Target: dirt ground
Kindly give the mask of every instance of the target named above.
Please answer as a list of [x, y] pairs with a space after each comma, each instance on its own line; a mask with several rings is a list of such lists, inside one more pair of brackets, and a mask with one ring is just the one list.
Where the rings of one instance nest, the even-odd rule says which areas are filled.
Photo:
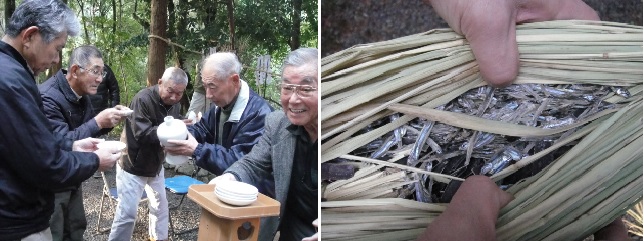
[[[96, 230], [99, 213], [99, 209], [101, 205], [101, 191], [103, 187], [103, 179], [92, 177], [82, 183], [85, 210], [88, 223], [87, 229], [84, 235], [84, 240], [107, 240], [109, 235], [109, 231], [102, 233], [97, 233]], [[201, 211], [200, 207], [191, 200], [186, 197], [182, 205], [180, 210], [170, 210], [171, 220], [174, 226], [178, 231], [190, 229], [198, 226], [199, 216]], [[147, 201], [139, 205], [138, 215], [132, 240], [137, 241], [149, 240], [148, 231]], [[115, 210], [115, 206], [106, 198], [104, 201], [103, 212], [100, 225], [101, 230], [110, 228], [111, 226]], [[197, 236], [197, 230], [180, 235], [173, 235], [170, 240], [196, 240]], [[170, 208], [177, 205], [182, 197], [168, 192], [167, 195]], [[115, 186], [115, 170], [105, 172], [109, 185]], [[165, 170], [165, 177], [170, 177], [176, 174], [175, 170], [170, 168]]]

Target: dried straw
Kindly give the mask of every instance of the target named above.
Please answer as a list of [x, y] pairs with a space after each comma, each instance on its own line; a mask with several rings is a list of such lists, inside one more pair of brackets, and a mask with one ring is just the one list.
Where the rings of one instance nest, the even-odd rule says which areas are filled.
[[[388, 41], [355, 46], [322, 59], [322, 162], [338, 158], [351, 160], [361, 168], [352, 179], [330, 183], [323, 192], [322, 215], [322, 237], [327, 240], [412, 240], [444, 209], [444, 204], [428, 204], [396, 198], [396, 193], [410, 183], [409, 175], [427, 174], [440, 183], [458, 178], [393, 163], [409, 154], [409, 146], [389, 160], [383, 161], [351, 155], [352, 151], [420, 117], [462, 128], [516, 137], [539, 137], [574, 130], [574, 132], [547, 149], [521, 160], [493, 176], [493, 180], [500, 180], [532, 162], [564, 145], [577, 144], [541, 172], [508, 189], [516, 198], [501, 211], [497, 224], [498, 240], [574, 240], [586, 237], [624, 213], [642, 198], [642, 28], [621, 23], [583, 21], [554, 21], [519, 25], [516, 30], [520, 56], [520, 69], [515, 84], [591, 84], [607, 86], [624, 86], [632, 93], [629, 99], [616, 95], [606, 97], [606, 102], [619, 104], [617, 108], [603, 111], [561, 128], [545, 129], [489, 120], [474, 116], [433, 109], [458, 97], [467, 91], [484, 85], [467, 41], [449, 29], [440, 29]], [[400, 118], [363, 134], [355, 134], [377, 120], [394, 113], [403, 114]]]

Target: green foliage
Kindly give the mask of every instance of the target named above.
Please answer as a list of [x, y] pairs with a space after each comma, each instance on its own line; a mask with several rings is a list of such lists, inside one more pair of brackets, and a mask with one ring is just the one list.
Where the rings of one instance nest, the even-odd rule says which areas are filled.
[[[121, 102], [127, 106], [134, 95], [146, 86], [146, 66], [149, 41], [149, 30], [144, 26], [150, 22], [150, 0], [116, 1], [116, 19], [114, 19], [112, 1], [79, 0], [69, 2], [70, 7], [76, 12], [79, 17], [84, 16], [81, 23], [83, 27], [79, 37], [71, 38], [66, 47], [63, 59], [65, 67], [70, 50], [86, 43], [97, 46], [103, 53], [105, 62], [111, 66], [117, 77], [121, 91]], [[279, 108], [279, 93], [276, 86], [279, 81], [280, 65], [290, 50], [289, 41], [292, 22], [291, 16], [292, 5], [290, 0], [261, 1], [257, 0], [235, 0], [234, 5], [235, 37], [235, 49], [243, 65], [242, 78], [248, 82], [251, 88], [271, 102], [275, 108]], [[167, 34], [172, 37], [171, 41], [186, 48], [169, 46], [166, 58], [167, 66], [172, 66], [177, 51], [185, 61], [184, 67], [194, 81], [197, 75], [196, 68], [203, 56], [191, 51], [201, 52], [210, 47], [217, 47], [218, 51], [231, 51], [228, 14], [225, 1], [197, 0], [174, 0], [174, 26], [169, 28], [177, 32]], [[317, 33], [317, 1], [305, 0], [302, 2], [301, 23], [301, 46], [316, 47], [318, 42]], [[257, 56], [270, 55], [274, 81], [269, 85], [256, 85], [254, 68], [257, 64]], [[191, 88], [186, 94], [192, 95]]]

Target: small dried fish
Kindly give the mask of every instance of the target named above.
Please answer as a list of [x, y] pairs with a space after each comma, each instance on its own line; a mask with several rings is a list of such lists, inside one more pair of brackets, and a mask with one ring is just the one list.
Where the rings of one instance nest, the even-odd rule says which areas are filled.
[[[382, 138], [376, 140], [356, 150], [353, 154], [381, 158], [388, 152], [402, 150], [403, 145], [410, 144], [411, 150], [406, 162], [410, 166], [420, 167], [433, 172], [447, 174], [464, 179], [476, 173], [492, 175], [527, 155], [536, 153], [548, 147], [558, 140], [573, 133], [574, 129], [563, 133], [544, 137], [527, 137], [517, 138], [459, 128], [430, 120], [414, 119], [406, 125], [401, 126]], [[581, 84], [550, 85], [538, 84], [510, 85], [501, 89], [496, 89], [486, 86], [470, 90], [454, 100], [435, 109], [477, 116], [487, 119], [498, 120], [514, 124], [546, 128], [558, 128], [570, 125], [601, 111], [619, 106], [602, 100], [615, 93], [626, 97], [627, 89], [623, 87], [611, 87]], [[401, 196], [408, 197], [413, 194], [418, 201], [436, 201], [441, 199], [442, 192], [448, 187], [442, 183], [435, 183], [428, 177], [421, 175], [412, 175], [414, 183], [399, 191]], [[396, 114], [382, 119], [367, 127], [364, 131], [396, 120], [400, 116]], [[543, 163], [548, 163], [555, 157], [548, 157]]]

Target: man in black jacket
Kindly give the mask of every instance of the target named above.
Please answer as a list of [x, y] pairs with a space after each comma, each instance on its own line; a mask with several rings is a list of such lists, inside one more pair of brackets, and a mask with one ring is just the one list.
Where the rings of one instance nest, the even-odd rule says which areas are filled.
[[114, 107], [120, 104], [120, 92], [118, 82], [111, 68], [106, 64], [104, 64], [104, 71], [105, 75], [99, 85], [95, 93], [89, 96], [95, 113], [99, 113], [108, 108]]
[[[89, 95], [96, 93], [97, 87], [102, 81], [105, 74], [103, 67], [102, 55], [98, 49], [92, 46], [82, 46], [73, 50], [70, 57], [68, 71], [61, 69], [52, 77], [39, 86], [44, 108], [44, 112], [53, 128], [53, 131], [73, 140], [79, 140], [89, 137], [97, 137], [110, 131], [115, 125], [119, 123], [125, 113], [120, 110], [124, 106], [118, 106], [106, 109], [97, 115], [94, 114]], [[70, 240], [82, 241], [87, 224], [83, 204], [82, 191], [79, 185], [56, 189], [54, 211], [49, 223], [54, 241]]]
[[[51, 233], [49, 229], [49, 219], [53, 211], [54, 196], [53, 189], [77, 185], [92, 175], [97, 169], [104, 170], [113, 166], [120, 153], [107, 149], [95, 150], [98, 140], [90, 138], [74, 142], [59, 135], [53, 135], [50, 125], [42, 111], [43, 107], [34, 76], [42, 72], [59, 61], [59, 52], [65, 45], [68, 36], [76, 36], [81, 27], [72, 10], [59, 0], [25, 0], [17, 7], [5, 29], [5, 35], [0, 42], [0, 108], [3, 112], [0, 116], [0, 202], [0, 240], [51, 240]], [[73, 152], [74, 150], [87, 152]]]
[[139, 91], [132, 100], [130, 107], [135, 112], [126, 119], [124, 130], [128, 146], [126, 155], [119, 161], [116, 171], [118, 196], [119, 201], [108, 240], [131, 240], [139, 201], [144, 190], [145, 190], [150, 203], [149, 208], [150, 212], [149, 217], [149, 232], [151, 240], [166, 240], [168, 236], [168, 224], [169, 218], [167, 198], [165, 192], [165, 182], [163, 165], [164, 155], [157, 133], [157, 129], [167, 115], [180, 120], [180, 100], [188, 82], [185, 72], [179, 68], [171, 67], [166, 69], [158, 84]]
[[[264, 131], [265, 116], [273, 110], [266, 101], [249, 88], [248, 84], [240, 78], [241, 64], [233, 53], [220, 52], [209, 55], [204, 61], [201, 78], [206, 89], [206, 97], [212, 101], [217, 106], [207, 111], [203, 118], [197, 123], [187, 128], [192, 135], [185, 141], [172, 141], [178, 146], [169, 146], [165, 147], [168, 153], [176, 155], [193, 156], [197, 165], [217, 175], [221, 175], [228, 167], [250, 151]], [[261, 193], [274, 197], [274, 189], [272, 180], [268, 180], [258, 187]]]

